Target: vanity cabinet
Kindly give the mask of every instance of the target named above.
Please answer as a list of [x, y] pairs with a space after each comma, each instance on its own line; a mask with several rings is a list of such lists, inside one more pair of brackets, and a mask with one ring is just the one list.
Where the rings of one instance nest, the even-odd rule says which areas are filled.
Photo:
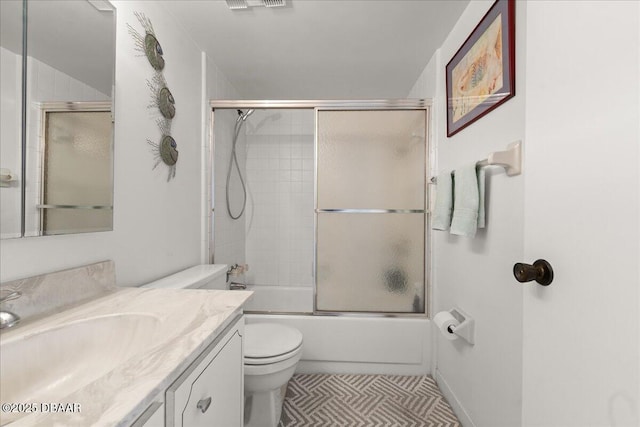
[[165, 426], [170, 427], [221, 426], [243, 426], [243, 363], [242, 340], [244, 321], [241, 317], [233, 323], [223, 334], [211, 344], [207, 348], [166, 391], [165, 398]]

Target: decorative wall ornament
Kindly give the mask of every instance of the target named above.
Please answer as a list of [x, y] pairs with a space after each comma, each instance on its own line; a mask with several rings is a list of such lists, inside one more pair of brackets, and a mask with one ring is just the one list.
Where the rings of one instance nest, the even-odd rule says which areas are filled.
[[153, 167], [154, 170], [161, 162], [169, 166], [169, 174], [167, 179], [169, 180], [175, 177], [176, 167], [175, 168], [178, 158], [177, 144], [174, 138], [170, 134], [170, 120], [162, 119], [158, 119], [157, 124], [162, 133], [159, 144], [147, 138], [147, 142], [152, 148], [156, 162]]
[[174, 118], [176, 112], [175, 105], [175, 101], [168, 87], [163, 75], [160, 73], [156, 73], [151, 81], [147, 80], [147, 85], [151, 90], [151, 101], [149, 108], [153, 110], [158, 109], [165, 119], [170, 119]]
[[135, 11], [134, 14], [144, 29], [146, 34], [143, 35], [137, 31], [129, 24], [126, 25], [136, 44], [136, 50], [140, 51], [146, 56], [153, 68], [157, 71], [163, 71], [165, 64], [162, 47], [156, 37], [151, 21], [143, 14]]
[[156, 161], [153, 167], [154, 170], [161, 162], [169, 167], [168, 181], [175, 177], [178, 156], [177, 143], [171, 134], [171, 123], [176, 113], [175, 100], [162, 73], [165, 66], [165, 61], [163, 57], [163, 50], [155, 34], [151, 21], [143, 14], [139, 12], [133, 12], [145, 31], [144, 35], [135, 30], [131, 25], [127, 24], [136, 46], [136, 50], [143, 53], [147, 58], [154, 71], [153, 77], [146, 82], [151, 92], [151, 101], [148, 107], [155, 115], [157, 111], [162, 116], [155, 121], [161, 133], [159, 143], [147, 138], [147, 142], [151, 147]]

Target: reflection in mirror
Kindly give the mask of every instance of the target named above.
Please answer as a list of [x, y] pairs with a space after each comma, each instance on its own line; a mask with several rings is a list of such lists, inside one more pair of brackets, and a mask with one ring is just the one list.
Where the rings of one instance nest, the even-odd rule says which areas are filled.
[[42, 145], [44, 149], [42, 159], [43, 185], [41, 197], [42, 203], [37, 205], [41, 212], [40, 234], [49, 235], [112, 230], [112, 169], [113, 154], [110, 103], [85, 102], [72, 104], [66, 103], [42, 104], [42, 121], [44, 128]]
[[[47, 113], [48, 106], [65, 104], [73, 107], [74, 112], [66, 120], [67, 125], [78, 125], [86, 131], [87, 125], [76, 117], [78, 106], [87, 102], [106, 102], [106, 110], [111, 118], [111, 97], [114, 80], [115, 50], [115, 13], [109, 2], [104, 1], [28, 0], [27, 5], [26, 87], [24, 102], [26, 109], [25, 139], [26, 159], [26, 172], [21, 184], [24, 188], [24, 236], [110, 230], [112, 219], [111, 203], [113, 182], [112, 137], [112, 119], [94, 128], [88, 133], [94, 136], [97, 128], [107, 132], [95, 139], [99, 148], [87, 149], [87, 134], [70, 129], [60, 130], [61, 124]], [[88, 189], [78, 185], [82, 181], [86, 185], [86, 176], [77, 163], [70, 162], [63, 176], [58, 176], [55, 185], [56, 205], [83, 206], [77, 209], [69, 207], [63, 209], [49, 208], [51, 186], [44, 180], [48, 179], [50, 147], [66, 147], [52, 156], [57, 159], [68, 155], [71, 147], [83, 151], [85, 156], [108, 150], [109, 156], [102, 156], [102, 165], [93, 169], [103, 171], [104, 176], [93, 180], [97, 187]], [[11, 18], [22, 14], [22, 1], [2, 0], [3, 49], [5, 28]], [[22, 63], [22, 48], [10, 51], [17, 57], [16, 63]], [[108, 197], [86, 198], [86, 192], [100, 194], [108, 193]], [[105, 206], [101, 209], [85, 209], [87, 199], [92, 206]], [[4, 158], [5, 140], [9, 146], [12, 142], [5, 138], [3, 132], [2, 147]], [[4, 210], [2, 237], [20, 237], [4, 233]], [[5, 93], [3, 89], [3, 124], [4, 120]], [[55, 140], [58, 135], [63, 135], [64, 141]], [[108, 149], [104, 142], [104, 137], [109, 141]], [[20, 150], [18, 142], [14, 150]], [[23, 191], [16, 187], [16, 193]]]
[[[81, 106], [100, 101], [110, 110], [114, 68], [114, 11], [109, 7], [102, 12], [91, 3], [84, 1], [51, 0], [47, 1], [28, 0], [27, 71], [27, 159], [25, 221], [25, 236], [112, 230], [112, 125], [109, 115], [84, 112]], [[94, 119], [102, 115], [102, 121]]]
[[0, 239], [21, 237], [21, 185], [22, 180], [20, 176], [22, 160], [21, 139], [21, 131], [22, 53], [22, 0], [2, 0], [0, 6], [0, 158]]

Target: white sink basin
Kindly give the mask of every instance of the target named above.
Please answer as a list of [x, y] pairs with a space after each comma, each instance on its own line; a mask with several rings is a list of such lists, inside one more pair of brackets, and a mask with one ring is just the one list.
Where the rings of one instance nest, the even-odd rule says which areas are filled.
[[[127, 360], [143, 351], [147, 351], [160, 341], [163, 333], [160, 320], [157, 316], [147, 313], [120, 313], [116, 314], [96, 316], [73, 321], [47, 329], [38, 329], [32, 333], [16, 334], [2, 334], [1, 344], [0, 370], [2, 374], [0, 382], [0, 391], [3, 403], [64, 402], [64, 397], [102, 377]], [[1, 415], [3, 425], [29, 414], [15, 413], [5, 413]]]

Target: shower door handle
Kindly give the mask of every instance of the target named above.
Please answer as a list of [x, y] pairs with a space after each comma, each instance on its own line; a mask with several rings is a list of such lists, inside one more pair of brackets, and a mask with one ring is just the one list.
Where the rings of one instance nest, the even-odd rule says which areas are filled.
[[550, 264], [545, 259], [540, 259], [535, 261], [532, 265], [521, 263], [516, 263], [513, 268], [513, 273], [515, 277], [519, 282], [523, 283], [535, 280], [539, 285], [546, 286], [550, 285], [554, 277], [553, 270]]

